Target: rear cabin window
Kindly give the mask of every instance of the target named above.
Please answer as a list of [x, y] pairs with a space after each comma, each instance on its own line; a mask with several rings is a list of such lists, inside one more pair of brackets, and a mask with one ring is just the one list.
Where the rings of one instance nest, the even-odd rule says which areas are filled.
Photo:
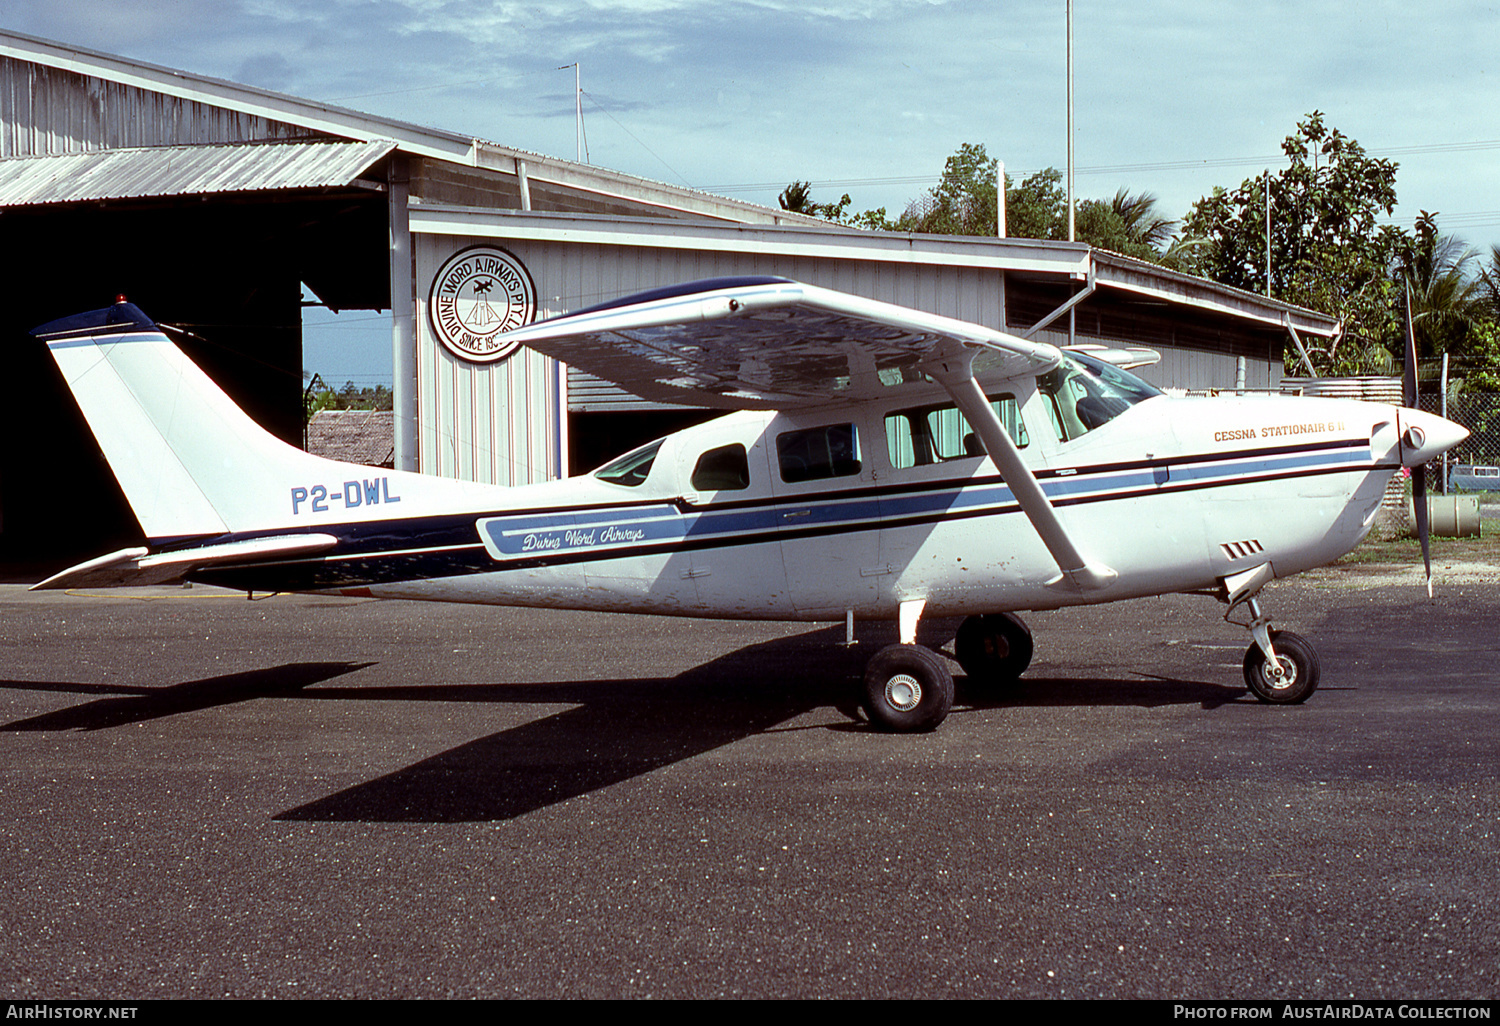
[[690, 478], [692, 487], [696, 491], [742, 490], [749, 487], [750, 481], [747, 451], [744, 445], [736, 443], [708, 450], [699, 457]]
[[[982, 444], [965, 418], [951, 402], [892, 412], [885, 417], [886, 438], [891, 466], [897, 469], [985, 455]], [[1030, 442], [1014, 395], [992, 397], [990, 402], [1005, 429], [1018, 448], [1025, 448]]]
[[858, 475], [861, 469], [855, 428], [853, 424], [840, 424], [783, 433], [777, 436], [778, 461], [782, 480], [789, 483]]

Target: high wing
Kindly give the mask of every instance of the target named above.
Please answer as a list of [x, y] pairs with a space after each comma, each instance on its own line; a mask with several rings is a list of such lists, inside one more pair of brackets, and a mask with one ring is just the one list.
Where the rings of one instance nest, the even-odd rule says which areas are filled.
[[1066, 529], [974, 379], [977, 372], [998, 379], [1044, 374], [1060, 364], [1060, 350], [973, 324], [778, 278], [711, 279], [632, 296], [518, 329], [505, 337], [620, 385], [648, 400], [721, 408], [797, 409], [877, 398], [885, 388], [926, 377], [943, 385], [971, 426], [1059, 566], [1057, 581], [1087, 592], [1105, 588], [1117, 578], [1112, 568], [1086, 557]]
[[1056, 347], [1024, 340], [977, 325], [775, 277], [716, 278], [644, 293], [547, 320], [507, 333], [505, 337], [614, 383], [648, 400], [723, 409], [765, 408], [792, 409], [875, 398], [886, 387], [921, 378], [927, 363], [973, 351], [979, 372], [999, 378], [1046, 373], [1061, 359]]

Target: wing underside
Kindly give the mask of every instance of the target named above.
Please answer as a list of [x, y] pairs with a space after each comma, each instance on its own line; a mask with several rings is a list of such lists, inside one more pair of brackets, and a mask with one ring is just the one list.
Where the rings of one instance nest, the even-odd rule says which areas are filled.
[[777, 278], [713, 279], [643, 294], [529, 325], [505, 336], [653, 401], [726, 409], [761, 408], [788, 409], [875, 398], [891, 387], [923, 378], [922, 364], [969, 349], [978, 351], [975, 370], [995, 379], [1043, 373], [1058, 364], [1057, 349], [1026, 341], [981, 326]]

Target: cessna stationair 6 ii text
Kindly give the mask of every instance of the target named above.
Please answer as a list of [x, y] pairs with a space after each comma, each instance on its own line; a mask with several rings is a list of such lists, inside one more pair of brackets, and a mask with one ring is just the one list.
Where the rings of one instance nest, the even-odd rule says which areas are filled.
[[1301, 702], [1318, 686], [1319, 658], [1303, 637], [1270, 629], [1256, 596], [1269, 581], [1335, 560], [1366, 537], [1394, 471], [1422, 465], [1466, 437], [1462, 427], [1413, 409], [1373, 403], [1305, 398], [1171, 398], [1121, 368], [1156, 358], [1147, 350], [1064, 351], [979, 326], [773, 277], [709, 280], [641, 294], [517, 329], [508, 337], [652, 400], [735, 411], [635, 450], [584, 477], [506, 488], [328, 461], [283, 444], [258, 427], [139, 310], [126, 302], [36, 328], [63, 372], [144, 531], [148, 546], [106, 554], [41, 583], [44, 588], [195, 581], [247, 590], [354, 592], [381, 597], [724, 618], [824, 621], [853, 617], [898, 620], [900, 642], [877, 651], [866, 665], [864, 703], [873, 721], [892, 730], [931, 730], [949, 713], [954, 685], [944, 657], [914, 642], [922, 615], [966, 616], [955, 638], [956, 659], [973, 681], [1003, 683], [1027, 669], [1033, 641], [1016, 612], [1181, 592], [1214, 594], [1243, 617], [1253, 639], [1243, 665], [1247, 686], [1267, 703]]

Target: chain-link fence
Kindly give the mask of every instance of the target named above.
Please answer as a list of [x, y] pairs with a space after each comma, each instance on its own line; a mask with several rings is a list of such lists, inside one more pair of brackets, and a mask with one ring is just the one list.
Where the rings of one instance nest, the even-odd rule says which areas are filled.
[[[1449, 395], [1447, 400], [1446, 417], [1468, 429], [1471, 435], [1461, 444], [1449, 452], [1447, 460], [1449, 466], [1456, 463], [1500, 466], [1500, 393], [1466, 393]], [[1442, 414], [1443, 409], [1441, 396], [1434, 394], [1420, 396], [1420, 406], [1425, 411]]]

